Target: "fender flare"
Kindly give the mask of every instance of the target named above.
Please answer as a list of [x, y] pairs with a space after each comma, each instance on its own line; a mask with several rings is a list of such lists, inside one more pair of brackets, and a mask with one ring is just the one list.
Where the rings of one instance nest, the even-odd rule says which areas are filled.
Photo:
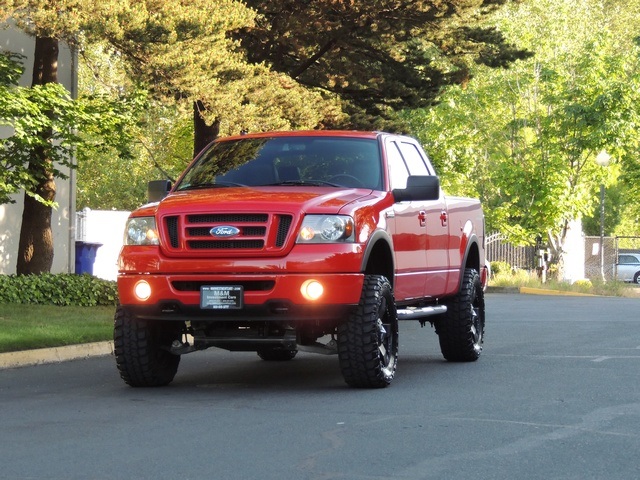
[[365, 247], [363, 252], [360, 270], [365, 273], [375, 246], [380, 241], [384, 242], [387, 246], [390, 254], [389, 260], [391, 264], [386, 267], [392, 276], [388, 279], [393, 285], [395, 278], [395, 260], [393, 254], [394, 253], [392, 236], [384, 230], [378, 229], [370, 236]]
[[462, 238], [461, 247], [465, 246], [464, 247], [464, 255], [462, 256], [462, 260], [460, 268], [460, 276], [459, 287], [458, 292], [462, 287], [464, 279], [464, 272], [467, 267], [467, 263], [469, 260], [471, 249], [475, 246], [478, 252], [477, 267], [475, 265], [472, 267], [477, 268], [478, 274], [483, 274], [481, 270], [483, 267], [480, 263], [479, 252], [480, 254], [480, 243], [477, 234], [473, 233], [467, 237], [466, 235]]

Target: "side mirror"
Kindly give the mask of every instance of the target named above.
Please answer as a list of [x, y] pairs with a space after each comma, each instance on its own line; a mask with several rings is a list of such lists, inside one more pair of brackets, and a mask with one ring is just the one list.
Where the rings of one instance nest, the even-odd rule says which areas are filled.
[[417, 201], [421, 200], [425, 201], [430, 200], [437, 200], [440, 195], [440, 187], [439, 178], [436, 176], [409, 176], [407, 180], [407, 185], [405, 189], [394, 189], [392, 192], [396, 202], [409, 201]]
[[167, 195], [171, 188], [171, 182], [168, 180], [156, 180], [148, 182], [147, 196], [149, 202], [157, 202], [163, 199]]

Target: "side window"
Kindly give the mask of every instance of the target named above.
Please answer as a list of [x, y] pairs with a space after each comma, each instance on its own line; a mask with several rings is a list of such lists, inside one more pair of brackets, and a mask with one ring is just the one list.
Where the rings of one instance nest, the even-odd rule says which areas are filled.
[[390, 189], [402, 189], [406, 188], [409, 172], [401, 154], [398, 149], [396, 142], [390, 141], [386, 141], [386, 150], [388, 166], [390, 178]]
[[432, 175], [433, 173], [429, 171], [425, 162], [418, 148], [413, 143], [402, 142], [400, 145], [400, 149], [409, 169], [410, 175]]
[[619, 264], [636, 264], [640, 263], [640, 262], [635, 256], [631, 255], [620, 255], [619, 258]]

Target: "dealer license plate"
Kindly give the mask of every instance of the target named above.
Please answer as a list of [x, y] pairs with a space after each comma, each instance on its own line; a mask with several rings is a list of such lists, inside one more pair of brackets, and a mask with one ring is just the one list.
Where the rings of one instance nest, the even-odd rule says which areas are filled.
[[202, 286], [200, 292], [200, 307], [203, 309], [241, 309], [243, 306], [243, 286]]

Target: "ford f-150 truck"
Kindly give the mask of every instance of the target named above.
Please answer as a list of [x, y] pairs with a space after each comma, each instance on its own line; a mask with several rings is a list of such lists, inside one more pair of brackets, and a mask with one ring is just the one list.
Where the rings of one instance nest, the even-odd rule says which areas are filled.
[[326, 131], [300, 131], [241, 135], [216, 140], [197, 156], [173, 186], [166, 182], [150, 182], [150, 203], [133, 212], [128, 220], [118, 264], [119, 300], [114, 323], [115, 358], [121, 377], [128, 384], [135, 387], [167, 385], [174, 379], [182, 354], [213, 347], [236, 351], [255, 351], [263, 361], [291, 361], [299, 351], [337, 354], [343, 378], [349, 386], [377, 388], [391, 384], [398, 362], [399, 320], [414, 320], [434, 326], [444, 358], [450, 361], [476, 361], [482, 352], [485, 321], [484, 288], [486, 283], [484, 219], [480, 203], [473, 199], [444, 196], [432, 165], [418, 142], [410, 137], [378, 132]]

